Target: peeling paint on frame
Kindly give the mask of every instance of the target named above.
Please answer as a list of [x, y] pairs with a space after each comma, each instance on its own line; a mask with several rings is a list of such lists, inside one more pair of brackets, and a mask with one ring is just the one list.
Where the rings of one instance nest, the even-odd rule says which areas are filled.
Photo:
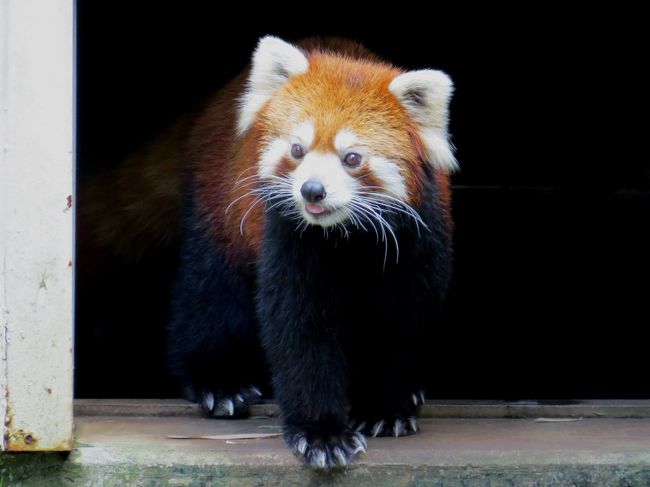
[[2, 449], [13, 451], [64, 451], [72, 449], [72, 371], [73, 275], [72, 271], [74, 202], [73, 180], [73, 62], [74, 56], [73, 33], [74, 19], [73, 0], [0, 0], [0, 359], [0, 413], [2, 417]]

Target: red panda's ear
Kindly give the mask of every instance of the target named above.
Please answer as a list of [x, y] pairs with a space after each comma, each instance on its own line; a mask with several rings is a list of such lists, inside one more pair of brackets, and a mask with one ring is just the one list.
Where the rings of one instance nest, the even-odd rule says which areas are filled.
[[240, 101], [237, 125], [239, 134], [243, 134], [250, 127], [262, 106], [292, 77], [307, 71], [309, 64], [307, 59], [303, 52], [296, 47], [274, 36], [266, 36], [260, 40], [254, 53], [250, 72], [245, 90]]
[[457, 163], [453, 153], [453, 147], [449, 140], [447, 129], [448, 119], [448, 106], [453, 90], [453, 84], [450, 78], [442, 71], [430, 70], [419, 70], [404, 73], [395, 77], [389, 86], [389, 90], [395, 95], [417, 123], [420, 128], [422, 139], [428, 148], [430, 162], [437, 167], [447, 172], [457, 169]]

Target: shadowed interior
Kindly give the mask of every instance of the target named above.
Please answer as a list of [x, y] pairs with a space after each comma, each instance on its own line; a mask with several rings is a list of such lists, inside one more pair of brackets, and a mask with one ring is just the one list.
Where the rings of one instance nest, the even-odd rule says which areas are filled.
[[[332, 18], [267, 23], [189, 2], [168, 7], [121, 1], [107, 4], [78, 0], [78, 78], [77, 167], [79, 184], [117, 163], [242, 70], [260, 36], [269, 33], [291, 40], [314, 34], [354, 37], [386, 60], [408, 69], [430, 67], [445, 70], [457, 86], [450, 110], [450, 128], [461, 169], [453, 178], [453, 215], [455, 222], [455, 271], [446, 323], [431, 325], [428, 397], [488, 398], [650, 397], [645, 369], [644, 320], [650, 288], [650, 193], [650, 177], [638, 119], [641, 81], [634, 30], [612, 47], [596, 32], [583, 32], [586, 43], [573, 42], [573, 20], [556, 21], [553, 40], [524, 21], [499, 29], [472, 30], [454, 18], [433, 35], [423, 19], [412, 18], [408, 25], [393, 25], [391, 34]], [[78, 397], [155, 397], [179, 395], [164, 365], [164, 329], [167, 319], [168, 286], [176, 267], [176, 247], [173, 239], [167, 246], [146, 252], [136, 265], [114, 256], [77, 255], [76, 393]], [[116, 198], [116, 188], [106, 187], [106, 202]], [[482, 42], [462, 42], [469, 34]], [[222, 28], [235, 20], [238, 30]]]

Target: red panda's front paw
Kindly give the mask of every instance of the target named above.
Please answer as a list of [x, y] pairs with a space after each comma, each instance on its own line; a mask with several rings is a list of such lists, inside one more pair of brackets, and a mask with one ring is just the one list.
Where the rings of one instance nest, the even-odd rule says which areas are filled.
[[262, 394], [258, 388], [252, 385], [244, 387], [233, 393], [226, 393], [209, 390], [204, 390], [199, 400], [202, 410], [209, 416], [216, 418], [240, 418], [249, 416], [249, 406], [260, 402]]
[[349, 428], [336, 435], [331, 435], [326, 438], [322, 435], [306, 432], [298, 428], [285, 426], [285, 441], [293, 453], [313, 468], [320, 470], [326, 470], [345, 467], [360, 453], [366, 451], [367, 445], [364, 435]]

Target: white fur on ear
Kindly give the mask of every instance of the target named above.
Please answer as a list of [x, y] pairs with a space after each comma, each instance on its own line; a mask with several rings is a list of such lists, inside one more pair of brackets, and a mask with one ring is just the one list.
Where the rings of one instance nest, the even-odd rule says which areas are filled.
[[458, 167], [447, 132], [449, 101], [453, 92], [453, 84], [448, 75], [441, 71], [431, 70], [419, 70], [405, 73], [395, 77], [389, 86], [389, 90], [396, 96], [420, 126], [423, 139], [428, 149], [431, 163], [443, 170], [450, 172]]
[[308, 61], [304, 54], [296, 47], [274, 36], [266, 36], [260, 40], [252, 58], [252, 64], [246, 88], [240, 102], [237, 126], [239, 134], [243, 134], [251, 125], [260, 109], [273, 95], [279, 89], [293, 76], [306, 72], [308, 68]]

